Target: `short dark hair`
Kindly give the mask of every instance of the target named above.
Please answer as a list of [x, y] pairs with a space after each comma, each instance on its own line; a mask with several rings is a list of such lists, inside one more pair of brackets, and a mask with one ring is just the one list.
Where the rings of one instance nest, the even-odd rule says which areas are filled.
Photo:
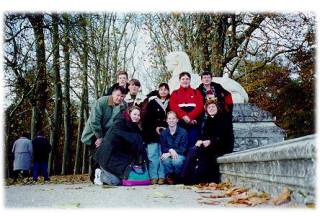
[[44, 132], [42, 131], [38, 131], [37, 134], [37, 136], [44, 136]]
[[132, 84], [133, 84], [139, 87], [141, 87], [141, 84], [139, 80], [136, 79], [132, 79], [127, 83]]
[[117, 85], [113, 88], [112, 93], [115, 91], [119, 90], [122, 94], [126, 94], [126, 89], [124, 87]]
[[[159, 90], [160, 88], [164, 87], [170, 92], [169, 85], [166, 83], [160, 83], [158, 87]], [[169, 92], [166, 98], [167, 99], [168, 99], [170, 98], [170, 94]], [[157, 95], [160, 99], [159, 91], [158, 89], [157, 94]]]
[[23, 132], [22, 135], [22, 137], [30, 138], [30, 133], [28, 132]]
[[181, 72], [179, 75], [179, 80], [184, 76], [188, 76], [191, 80], [191, 76], [190, 73], [186, 72]]
[[125, 71], [119, 71], [117, 74], [117, 78], [121, 75], [125, 75], [128, 79], [128, 73]]
[[200, 75], [202, 80], [203, 76], [208, 75], [212, 78], [212, 73], [208, 71], [203, 71]]
[[170, 91], [169, 86], [167, 83], [160, 83], [158, 87], [159, 90], [161, 87], [165, 87], [168, 91]]

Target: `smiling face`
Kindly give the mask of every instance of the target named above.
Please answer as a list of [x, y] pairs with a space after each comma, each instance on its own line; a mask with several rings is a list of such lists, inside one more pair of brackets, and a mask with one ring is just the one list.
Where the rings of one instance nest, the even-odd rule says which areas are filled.
[[126, 75], [122, 74], [120, 74], [117, 79], [117, 81], [119, 84], [119, 86], [125, 86], [127, 82], [127, 80], [128, 80]]
[[209, 75], [203, 75], [201, 79], [201, 82], [205, 85], [209, 85], [211, 83], [212, 79], [213, 78]]
[[140, 121], [140, 111], [137, 109], [133, 109], [130, 113], [130, 117], [132, 122], [137, 123]]
[[179, 82], [181, 87], [186, 88], [190, 86], [190, 78], [186, 75], [182, 76], [179, 80]]
[[178, 119], [175, 113], [168, 113], [167, 120], [168, 126], [171, 127], [175, 127], [177, 125], [178, 121]]
[[213, 116], [217, 114], [218, 110], [216, 104], [209, 104], [206, 109], [206, 110], [208, 114], [208, 115]]
[[169, 90], [164, 86], [163, 86], [159, 88], [159, 94], [160, 98], [166, 98], [168, 96], [169, 92]]
[[124, 98], [124, 96], [121, 92], [120, 90], [116, 90], [112, 92], [112, 98], [115, 105], [117, 105], [123, 102]]
[[130, 83], [129, 87], [128, 85], [129, 93], [132, 95], [137, 95], [137, 94], [139, 90], [141, 88], [133, 83]]

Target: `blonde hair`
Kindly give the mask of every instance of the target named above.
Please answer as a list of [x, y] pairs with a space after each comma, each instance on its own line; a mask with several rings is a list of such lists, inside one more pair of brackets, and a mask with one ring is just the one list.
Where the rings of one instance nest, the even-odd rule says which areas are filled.
[[169, 111], [167, 114], [167, 119], [170, 113], [171, 114], [175, 115], [176, 119], [177, 118], [177, 114], [173, 111]]

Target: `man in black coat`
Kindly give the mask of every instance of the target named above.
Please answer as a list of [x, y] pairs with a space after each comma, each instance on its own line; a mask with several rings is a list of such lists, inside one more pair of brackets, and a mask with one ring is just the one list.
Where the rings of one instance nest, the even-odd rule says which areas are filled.
[[49, 181], [48, 170], [48, 159], [52, 148], [48, 140], [44, 137], [44, 133], [41, 131], [39, 131], [36, 138], [32, 141], [33, 149], [33, 161], [34, 159], [33, 168], [33, 180], [36, 181], [38, 180], [39, 171], [41, 171], [45, 181]]

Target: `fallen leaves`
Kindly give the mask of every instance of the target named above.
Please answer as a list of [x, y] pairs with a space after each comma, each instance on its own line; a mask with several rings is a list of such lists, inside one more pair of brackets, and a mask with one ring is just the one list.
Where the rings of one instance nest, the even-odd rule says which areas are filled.
[[255, 206], [261, 204], [268, 203], [269, 199], [270, 199], [269, 194], [268, 194], [264, 192], [260, 193], [254, 192], [243, 192], [243, 193], [236, 195], [232, 196], [230, 201], [229, 202], [229, 203], [234, 204], [242, 204], [250, 206]]
[[[236, 205], [255, 206], [261, 204], [265, 204], [269, 202], [270, 198], [269, 194], [265, 192], [255, 192], [251, 191], [247, 188], [233, 186], [229, 181], [227, 182], [217, 184], [215, 183], [202, 184], [194, 185], [200, 190], [196, 193], [201, 193], [201, 198], [197, 199], [199, 203], [209, 205], [218, 205], [227, 200], [227, 203], [230, 204]], [[203, 195], [209, 193], [211, 195]], [[207, 200], [209, 199], [216, 199], [214, 200]]]
[[289, 202], [291, 200], [291, 196], [292, 192], [289, 188], [285, 187], [281, 193], [277, 196], [272, 199], [273, 204], [275, 205], [279, 205]]
[[[55, 176], [51, 176], [50, 179], [49, 183], [52, 184], [69, 184], [86, 183], [90, 182], [89, 179], [89, 175], [87, 174], [80, 174], [78, 175], [73, 175]], [[23, 185], [41, 184], [45, 184], [43, 177], [39, 178], [38, 182], [33, 181], [32, 177], [27, 177], [29, 178], [18, 179], [15, 183], [12, 178], [6, 179], [6, 185], [16, 185], [14, 184]]]

